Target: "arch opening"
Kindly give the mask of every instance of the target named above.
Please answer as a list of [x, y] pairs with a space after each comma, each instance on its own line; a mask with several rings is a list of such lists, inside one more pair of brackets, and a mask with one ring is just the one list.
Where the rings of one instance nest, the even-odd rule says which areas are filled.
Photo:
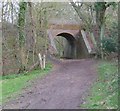
[[73, 59], [76, 58], [76, 46], [75, 42], [76, 40], [75, 39], [71, 34], [67, 33], [61, 33], [55, 36], [58, 36], [55, 38], [55, 42], [58, 52], [58, 56], [61, 58], [69, 59]]

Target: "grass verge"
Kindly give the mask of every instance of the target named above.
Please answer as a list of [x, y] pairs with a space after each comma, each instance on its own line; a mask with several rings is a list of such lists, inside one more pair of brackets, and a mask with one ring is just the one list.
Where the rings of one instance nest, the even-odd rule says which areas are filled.
[[42, 70], [35, 70], [25, 74], [23, 73], [22, 75], [22, 73], [18, 75], [15, 74], [2, 77], [2, 80], [0, 80], [0, 86], [2, 86], [2, 91], [0, 91], [0, 92], [2, 96], [0, 99], [0, 103], [2, 103], [6, 102], [8, 98], [11, 98], [20, 93], [21, 89], [28, 85], [27, 83], [31, 80], [36, 79], [34, 78], [42, 77], [48, 73], [52, 68], [52, 64], [47, 64], [46, 67], [46, 69]]
[[82, 108], [93, 109], [114, 109], [118, 108], [118, 65], [116, 65], [116, 63], [107, 62], [103, 61], [105, 62], [100, 62], [98, 65], [98, 80], [94, 83], [90, 92], [91, 92], [90, 96], [87, 98], [85, 103], [81, 105]]

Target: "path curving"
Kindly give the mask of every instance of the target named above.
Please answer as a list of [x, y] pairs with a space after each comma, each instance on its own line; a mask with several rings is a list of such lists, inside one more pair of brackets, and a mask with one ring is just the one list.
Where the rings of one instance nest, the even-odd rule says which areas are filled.
[[92, 83], [96, 80], [97, 76], [96, 69], [97, 62], [95, 60], [91, 59], [84, 59], [80, 60], [66, 60], [62, 62], [55, 62], [55, 66], [56, 66], [48, 75], [41, 79], [37, 78], [36, 81], [32, 82], [31, 83], [32, 87], [24, 89], [21, 95], [20, 95], [14, 100], [9, 101], [6, 105], [3, 106], [3, 108], [14, 109], [79, 109], [80, 103], [81, 105], [84, 101], [84, 99], [89, 91], [90, 88]]

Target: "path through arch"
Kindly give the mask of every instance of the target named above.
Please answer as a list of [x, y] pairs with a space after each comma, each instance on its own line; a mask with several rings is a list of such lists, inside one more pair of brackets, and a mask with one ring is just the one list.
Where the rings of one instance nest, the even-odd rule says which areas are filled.
[[59, 55], [59, 57], [68, 59], [72, 59], [76, 58], [76, 43], [75, 45], [76, 40], [75, 40], [74, 36], [68, 33], [63, 33], [65, 32], [57, 34], [57, 38], [56, 36], [54, 39], [56, 46], [56, 47], [58, 51], [57, 51]]

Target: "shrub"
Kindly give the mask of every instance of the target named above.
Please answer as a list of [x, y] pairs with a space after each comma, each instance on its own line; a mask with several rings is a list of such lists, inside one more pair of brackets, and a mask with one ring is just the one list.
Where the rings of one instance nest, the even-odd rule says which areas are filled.
[[102, 46], [104, 53], [110, 53], [117, 52], [117, 42], [114, 42], [116, 41], [112, 38], [106, 38], [104, 37], [102, 41]]

